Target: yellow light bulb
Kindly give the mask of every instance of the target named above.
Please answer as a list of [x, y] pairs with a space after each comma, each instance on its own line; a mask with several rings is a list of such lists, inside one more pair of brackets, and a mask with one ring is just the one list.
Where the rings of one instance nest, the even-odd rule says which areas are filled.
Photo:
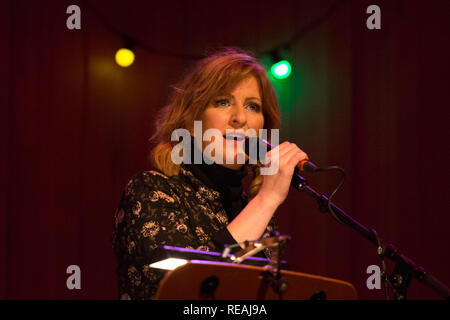
[[131, 65], [134, 61], [135, 57], [134, 52], [130, 50], [125, 48], [122, 48], [117, 51], [115, 56], [115, 60], [118, 65], [122, 67], [127, 67]]

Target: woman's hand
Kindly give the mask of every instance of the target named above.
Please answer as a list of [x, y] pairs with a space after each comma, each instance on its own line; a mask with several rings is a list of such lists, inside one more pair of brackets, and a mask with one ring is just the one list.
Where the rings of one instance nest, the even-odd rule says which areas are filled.
[[[263, 182], [258, 193], [239, 214], [236, 218], [229, 223], [227, 227], [230, 233], [237, 242], [242, 242], [246, 240], [255, 240], [260, 238], [277, 208], [287, 197], [295, 166], [303, 160], [308, 160], [307, 155], [299, 147], [292, 143], [285, 142], [270, 151], [266, 156], [274, 158], [269, 160], [272, 162], [265, 166], [279, 165], [274, 175], [263, 175]], [[278, 157], [277, 154], [277, 147], [278, 149]]]
[[[308, 159], [307, 154], [300, 149], [296, 144], [288, 142], [284, 142], [267, 153], [267, 157], [270, 157], [270, 163], [265, 166], [278, 165], [278, 169], [274, 175], [263, 175], [263, 183], [256, 197], [259, 197], [261, 201], [270, 206], [278, 207], [287, 197], [295, 167], [300, 162]], [[278, 147], [278, 158], [276, 155], [276, 150]]]

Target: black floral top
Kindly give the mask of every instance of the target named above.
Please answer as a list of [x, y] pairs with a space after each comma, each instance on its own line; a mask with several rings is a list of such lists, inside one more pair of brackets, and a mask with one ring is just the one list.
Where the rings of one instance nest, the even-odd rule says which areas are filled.
[[[208, 187], [191, 172], [182, 167], [178, 176], [168, 177], [157, 171], [145, 171], [134, 176], [128, 183], [124, 191], [116, 212], [113, 239], [113, 248], [116, 254], [119, 292], [120, 299], [150, 299], [155, 295], [159, 283], [166, 271], [148, 267], [154, 260], [155, 249], [160, 245], [168, 245], [210, 251], [222, 251], [225, 244], [235, 244], [236, 242], [227, 229], [229, 221], [220, 199], [220, 193]], [[277, 229], [275, 221], [272, 219], [263, 236], [268, 236]]]

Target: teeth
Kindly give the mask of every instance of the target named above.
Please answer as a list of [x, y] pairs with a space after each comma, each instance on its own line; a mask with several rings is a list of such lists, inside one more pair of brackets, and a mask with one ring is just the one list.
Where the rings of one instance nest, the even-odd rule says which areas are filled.
[[239, 135], [226, 135], [225, 138], [229, 140], [236, 140], [241, 141], [245, 139], [245, 136]]

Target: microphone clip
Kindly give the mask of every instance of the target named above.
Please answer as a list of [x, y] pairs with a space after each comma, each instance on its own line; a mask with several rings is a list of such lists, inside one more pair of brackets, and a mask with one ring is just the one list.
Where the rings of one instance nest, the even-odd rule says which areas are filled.
[[277, 247], [284, 246], [291, 237], [287, 235], [278, 235], [273, 237], [263, 238], [252, 241], [246, 241], [237, 245], [227, 246], [222, 253], [222, 257], [226, 257], [230, 252], [232, 247], [236, 247], [239, 246], [243, 248], [240, 251], [230, 257], [231, 261], [238, 264], [243, 262], [247, 258], [255, 255], [264, 249]]

